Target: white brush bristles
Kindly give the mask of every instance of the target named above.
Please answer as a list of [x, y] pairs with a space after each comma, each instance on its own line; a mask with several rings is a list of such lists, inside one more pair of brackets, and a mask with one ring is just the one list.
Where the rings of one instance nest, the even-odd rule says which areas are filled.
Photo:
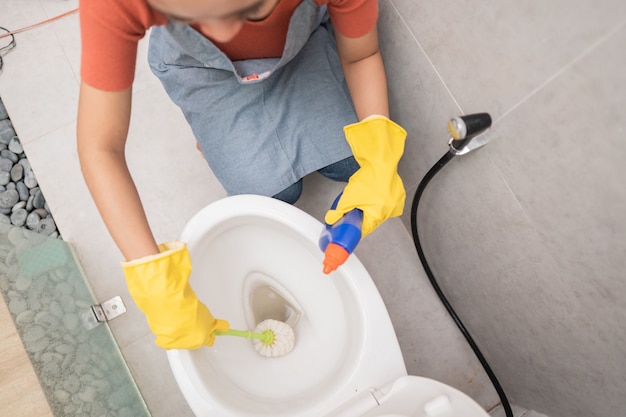
[[295, 337], [293, 329], [287, 324], [277, 320], [267, 319], [257, 325], [254, 331], [256, 333], [262, 333], [268, 330], [274, 334], [274, 339], [272, 343], [266, 346], [261, 340], [255, 339], [253, 341], [255, 350], [261, 355], [267, 357], [279, 357], [288, 354], [294, 348], [295, 342]]

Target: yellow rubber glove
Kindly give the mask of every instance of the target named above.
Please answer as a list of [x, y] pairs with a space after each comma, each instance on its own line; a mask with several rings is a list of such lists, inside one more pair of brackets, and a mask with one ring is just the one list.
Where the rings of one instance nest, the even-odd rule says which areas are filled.
[[404, 151], [404, 146], [407, 133], [402, 127], [383, 116], [370, 116], [362, 121], [345, 127], [344, 132], [356, 160], [361, 168], [351, 176], [335, 209], [328, 211], [325, 217], [326, 223], [333, 224], [342, 218], [344, 214], [355, 208], [361, 209], [364, 214], [362, 230], [362, 238], [373, 231], [388, 218], [402, 215], [406, 194], [401, 178], [397, 172], [398, 163]]
[[188, 282], [191, 271], [191, 260], [184, 242], [170, 242], [159, 246], [160, 254], [150, 256], [127, 262], [122, 262], [128, 288], [135, 302], [145, 315], [152, 331], [156, 336], [156, 344], [165, 349], [194, 349], [207, 345], [212, 346], [215, 337], [214, 330], [225, 331], [229, 329], [229, 322], [215, 319], [206, 306], [200, 302]]

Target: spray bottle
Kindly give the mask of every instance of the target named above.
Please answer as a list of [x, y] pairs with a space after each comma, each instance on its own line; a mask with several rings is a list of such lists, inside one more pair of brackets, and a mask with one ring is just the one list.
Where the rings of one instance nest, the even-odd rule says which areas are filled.
[[[363, 219], [363, 212], [359, 209], [355, 208], [343, 216], [339, 221], [332, 225], [326, 224], [319, 240], [319, 245], [325, 256], [323, 263], [323, 270], [324, 274], [328, 274], [336, 269], [346, 261], [349, 256], [354, 250], [360, 241], [362, 234], [361, 230]], [[331, 209], [335, 209], [341, 195], [341, 193], [332, 204]]]

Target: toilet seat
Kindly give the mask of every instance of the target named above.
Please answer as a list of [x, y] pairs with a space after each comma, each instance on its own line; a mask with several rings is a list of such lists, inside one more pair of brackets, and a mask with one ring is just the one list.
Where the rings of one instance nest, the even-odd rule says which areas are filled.
[[[199, 297], [217, 317], [229, 319], [233, 328], [253, 328], [266, 312], [265, 301], [278, 298], [286, 322], [293, 326], [296, 334], [296, 346], [290, 354], [280, 358], [263, 358], [255, 352], [251, 342], [234, 338], [218, 338], [212, 347], [193, 350], [168, 350], [167, 355], [173, 374], [187, 402], [197, 417], [489, 417], [477, 403], [452, 387], [424, 378], [408, 376], [396, 334], [381, 296], [366, 269], [354, 255], [329, 276], [322, 274], [322, 254], [318, 246], [319, 234], [323, 227], [319, 221], [293, 206], [268, 197], [241, 195], [222, 199], [207, 206], [188, 222], [180, 238], [186, 242], [194, 267], [189, 283]], [[446, 409], [446, 397], [451, 406]]]
[[326, 415], [325, 417], [475, 417], [489, 417], [485, 410], [467, 395], [456, 389], [434, 380], [422, 377], [412, 376], [403, 376], [381, 390], [374, 389], [360, 393], [337, 409]]

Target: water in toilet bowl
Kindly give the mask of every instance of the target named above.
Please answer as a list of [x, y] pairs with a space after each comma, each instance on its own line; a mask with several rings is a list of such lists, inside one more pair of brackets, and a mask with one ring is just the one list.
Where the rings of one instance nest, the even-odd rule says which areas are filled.
[[245, 279], [244, 285], [243, 306], [249, 328], [255, 326], [263, 320], [270, 319], [283, 322], [294, 328], [295, 328], [302, 315], [302, 308], [286, 288], [276, 280], [273, 279], [258, 271], [252, 271]]

